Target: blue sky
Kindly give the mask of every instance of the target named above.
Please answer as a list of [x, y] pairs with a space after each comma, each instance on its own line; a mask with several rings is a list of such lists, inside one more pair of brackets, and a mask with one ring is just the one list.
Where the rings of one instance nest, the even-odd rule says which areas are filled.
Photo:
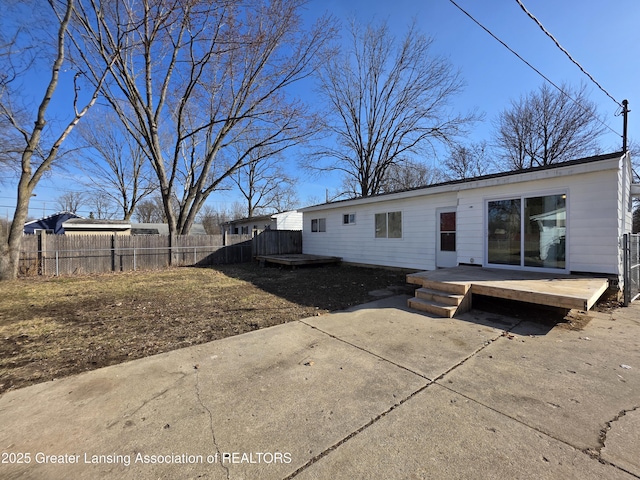
[[[456, 110], [467, 111], [474, 108], [485, 114], [485, 120], [474, 127], [469, 141], [491, 140], [493, 119], [513, 100], [539, 87], [544, 80], [457, 9], [449, 0], [311, 0], [304, 17], [309, 21], [326, 11], [342, 21], [353, 15], [362, 23], [385, 19], [400, 38], [414, 17], [420, 31], [435, 38], [434, 52], [448, 57], [453, 65], [460, 70], [467, 87], [454, 103]], [[636, 0], [619, 0], [608, 2], [597, 0], [522, 0], [527, 7], [590, 74], [618, 101], [629, 99], [629, 137], [640, 143], [640, 63], [637, 58], [640, 41], [640, 2]], [[455, 0], [458, 4], [544, 74], [557, 84], [564, 82], [577, 86], [584, 81], [587, 85], [590, 100], [596, 102], [610, 129], [602, 140], [603, 151], [621, 150], [622, 116], [615, 116], [620, 108], [593, 84], [554, 44], [522, 10], [515, 0]], [[37, 196], [32, 200], [30, 215], [37, 217], [55, 212], [55, 199], [62, 191], [79, 189], [68, 173], [57, 171], [35, 188]], [[340, 177], [328, 175], [314, 179], [296, 169], [296, 152], [291, 151], [288, 161], [290, 170], [300, 178], [298, 195], [302, 206], [312, 200], [323, 200], [327, 189], [338, 188]], [[14, 203], [9, 181], [0, 186], [0, 215], [11, 217]], [[215, 207], [229, 206], [237, 197], [234, 193], [213, 194], [208, 203]], [[311, 103], [316, 97], [311, 88], [299, 90], [300, 95]], [[438, 160], [428, 159], [436, 165]]]
[[[508, 106], [510, 100], [537, 88], [545, 81], [541, 77], [462, 13], [448, 0], [341, 1], [330, 0], [312, 9], [313, 14], [325, 9], [342, 19], [354, 14], [360, 21], [386, 20], [400, 36], [414, 17], [420, 29], [435, 39], [433, 48], [460, 69], [467, 85], [464, 92], [456, 101], [456, 107], [463, 112], [474, 107], [485, 114], [485, 120], [475, 127], [470, 137], [471, 141], [490, 140], [493, 128], [492, 123], [499, 112]], [[626, 98], [630, 103], [630, 109], [640, 113], [640, 67], [637, 47], [640, 43], [640, 2], [633, 0], [606, 2], [595, 0], [523, 0], [524, 4], [587, 71], [619, 102]], [[622, 117], [615, 115], [619, 107], [603, 93], [572, 63], [522, 10], [515, 0], [455, 0], [459, 5], [556, 84], [564, 81], [577, 86], [582, 81], [587, 83], [590, 99], [597, 103], [608, 124], [616, 133], [609, 132], [602, 140], [604, 151], [621, 150]], [[629, 116], [629, 136], [640, 140], [640, 124], [633, 112]], [[309, 183], [309, 190], [322, 195], [324, 183]], [[326, 178], [326, 186], [335, 185]]]

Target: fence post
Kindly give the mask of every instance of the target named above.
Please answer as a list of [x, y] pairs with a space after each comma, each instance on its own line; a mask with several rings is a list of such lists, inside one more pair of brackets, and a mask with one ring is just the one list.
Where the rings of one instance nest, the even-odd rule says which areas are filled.
[[111, 254], [112, 260], [112, 272], [116, 272], [116, 234], [117, 233], [113, 232], [111, 238], [111, 250], [112, 256]]
[[46, 256], [45, 252], [46, 248], [46, 233], [43, 229], [37, 232], [38, 236], [38, 254], [37, 252], [38, 272], [39, 274], [45, 276], [45, 260]]
[[168, 261], [169, 266], [171, 266], [175, 263], [173, 257], [174, 236], [173, 234], [169, 234], [169, 238], [168, 239], [169, 243], [168, 252]]
[[136, 249], [134, 246], [133, 251], [133, 271], [136, 271]]
[[56, 273], [56, 277], [60, 276], [59, 275], [59, 255], [58, 250], [56, 250], [55, 255]]
[[622, 242], [623, 242], [623, 294], [624, 298], [623, 303], [624, 306], [628, 306], [630, 302], [631, 292], [631, 271], [630, 264], [631, 266], [630, 251], [630, 239], [629, 234], [624, 234]]

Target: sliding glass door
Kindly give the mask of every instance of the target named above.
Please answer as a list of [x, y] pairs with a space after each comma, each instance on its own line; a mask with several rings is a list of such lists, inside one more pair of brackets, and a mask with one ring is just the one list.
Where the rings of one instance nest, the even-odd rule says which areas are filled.
[[487, 264], [498, 265], [566, 270], [566, 194], [524, 197], [487, 201]]
[[509, 199], [505, 200], [490, 201], [488, 204], [488, 263], [492, 264], [515, 265], [520, 265], [521, 261], [521, 199]]

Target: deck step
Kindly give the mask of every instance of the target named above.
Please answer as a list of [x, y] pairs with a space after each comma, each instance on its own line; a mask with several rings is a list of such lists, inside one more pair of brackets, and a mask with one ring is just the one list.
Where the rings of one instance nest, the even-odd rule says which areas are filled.
[[426, 300], [415, 297], [408, 300], [408, 306], [413, 309], [437, 315], [441, 317], [452, 318], [456, 312], [458, 307], [438, 302]]
[[459, 306], [464, 299], [464, 295], [460, 294], [454, 294], [446, 292], [440, 290], [428, 289], [423, 287], [415, 290], [415, 297], [420, 299], [439, 303], [447, 305], [455, 306]]
[[470, 284], [444, 282], [433, 280], [420, 276], [420, 274], [409, 274], [406, 278], [407, 283], [415, 284], [427, 289], [440, 291], [458, 295], [464, 295], [467, 293], [471, 286]]

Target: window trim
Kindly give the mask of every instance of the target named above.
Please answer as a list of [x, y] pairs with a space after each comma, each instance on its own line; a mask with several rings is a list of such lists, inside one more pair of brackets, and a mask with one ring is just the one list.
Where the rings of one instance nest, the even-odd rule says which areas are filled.
[[[326, 217], [320, 217], [316, 218], [312, 218], [311, 221], [311, 233], [326, 233]], [[315, 224], [315, 231], [314, 228], [314, 222]]]
[[[483, 255], [483, 267], [510, 270], [531, 271], [545, 273], [567, 273], [571, 272], [569, 251], [570, 244], [569, 240], [570, 206], [569, 200], [571, 195], [568, 187], [548, 190], [538, 190], [526, 192], [518, 194], [504, 195], [484, 198], [483, 225], [484, 238]], [[524, 224], [525, 220], [524, 215], [525, 204], [527, 199], [548, 196], [565, 196], [565, 204], [566, 218], [565, 223], [566, 235], [565, 246], [566, 250], [565, 255], [565, 267], [561, 268], [526, 266], [523, 258], [524, 252]], [[489, 244], [488, 225], [489, 203], [504, 200], [520, 200], [520, 262], [518, 265], [510, 264], [489, 263], [488, 252]]]
[[342, 214], [342, 225], [355, 225], [356, 223], [356, 213], [344, 213], [346, 214]]
[[[403, 238], [403, 217], [404, 215], [402, 210], [396, 210], [392, 211], [380, 212], [374, 214], [374, 239], [385, 239], [398, 240]], [[391, 214], [399, 214], [400, 222], [399, 226], [400, 236], [389, 236], [390, 230], [390, 225], [389, 220]], [[376, 220], [379, 215], [384, 215], [385, 221], [385, 236], [378, 235], [377, 224], [377, 220]]]

